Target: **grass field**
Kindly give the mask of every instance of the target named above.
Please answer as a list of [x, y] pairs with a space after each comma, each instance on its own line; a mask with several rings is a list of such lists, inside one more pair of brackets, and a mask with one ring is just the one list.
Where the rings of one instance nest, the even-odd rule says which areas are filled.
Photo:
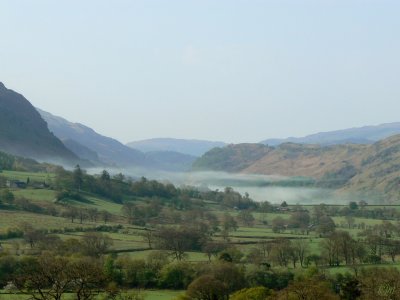
[[[181, 294], [185, 292], [183, 291], [160, 290], [143, 290], [139, 291], [140, 295], [146, 300], [172, 300], [174, 299]], [[3, 293], [5, 292], [0, 290], [0, 300], [25, 300], [29, 299], [29, 295], [19, 295], [5, 294]], [[66, 294], [64, 298], [62, 299], [67, 300], [73, 300], [74, 298], [75, 297], [71, 294]], [[99, 295], [96, 300], [101, 300], [103, 296]]]
[[1, 174], [3, 176], [7, 178], [7, 179], [14, 180], [27, 181], [28, 177], [30, 181], [37, 182], [48, 182], [54, 180], [55, 176], [55, 174], [51, 173], [37, 173], [29, 172], [9, 171], [3, 170]]

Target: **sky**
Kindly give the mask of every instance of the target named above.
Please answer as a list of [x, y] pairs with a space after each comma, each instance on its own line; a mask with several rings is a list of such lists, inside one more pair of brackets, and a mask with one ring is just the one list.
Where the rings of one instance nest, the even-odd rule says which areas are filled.
[[116, 138], [123, 142], [160, 137], [201, 139], [230, 142], [256, 142], [269, 138], [300, 136], [323, 131], [400, 121], [400, 0], [277, 0], [273, 1], [241, 0], [141, 0], [56, 0], [0, 0], [0, 80], [8, 87], [24, 95], [33, 105], [74, 122], [81, 122], [102, 134]]

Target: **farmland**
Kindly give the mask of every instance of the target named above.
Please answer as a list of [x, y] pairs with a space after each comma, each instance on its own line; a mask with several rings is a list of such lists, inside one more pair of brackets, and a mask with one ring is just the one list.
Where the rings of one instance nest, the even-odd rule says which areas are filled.
[[[233, 268], [231, 272], [243, 272], [241, 276], [250, 278], [255, 271], [282, 277], [283, 287], [274, 283], [256, 283], [276, 292], [288, 285], [293, 279], [316, 268], [329, 279], [380, 266], [393, 267], [394, 271], [400, 268], [397, 258], [400, 254], [399, 206], [376, 206], [365, 203], [350, 203], [346, 205], [313, 205], [306, 206], [281, 204], [255, 203], [248, 196], [243, 197], [231, 189], [220, 192], [201, 193], [189, 190], [174, 190], [172, 185], [164, 186], [152, 181], [143, 180], [127, 184], [122, 177], [112, 179], [104, 172], [96, 177], [84, 175], [78, 188], [74, 188], [74, 173], [53, 174], [5, 171], [0, 175], [6, 180], [30, 181], [26, 188], [2, 188], [0, 215], [1, 259], [13, 258], [17, 263], [26, 256], [40, 259], [42, 254], [50, 251], [74, 259], [75, 251], [101, 258], [112, 270], [108, 277], [123, 289], [133, 292], [138, 288], [142, 291], [139, 296], [146, 299], [173, 299], [182, 294], [189, 285], [203, 269], [216, 268], [213, 272], [219, 273], [219, 268]], [[21, 289], [17, 295], [4, 294], [1, 299], [27, 299], [29, 291]], [[98, 249], [86, 249], [88, 241], [97, 239], [104, 245]], [[99, 187], [85, 188], [91, 180], [97, 180]], [[6, 273], [2, 278], [2, 287], [10, 283]], [[170, 278], [175, 271], [181, 273], [179, 280]], [[41, 181], [49, 183], [39, 188], [34, 184]], [[349, 240], [344, 253], [342, 240]], [[73, 295], [66, 292], [63, 299], [70, 299]], [[106, 297], [104, 292], [96, 298]]]

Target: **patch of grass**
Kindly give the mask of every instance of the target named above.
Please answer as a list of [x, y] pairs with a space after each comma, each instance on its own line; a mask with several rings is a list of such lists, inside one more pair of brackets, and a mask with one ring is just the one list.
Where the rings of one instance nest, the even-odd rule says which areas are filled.
[[37, 172], [39, 173], [29, 172], [14, 171], [10, 171], [2, 170], [4, 171], [0, 174], [10, 180], [16, 180], [25, 181], [29, 178], [31, 182], [46, 182], [51, 181], [55, 179], [55, 174], [51, 173], [43, 173]]
[[53, 201], [56, 197], [56, 193], [54, 190], [44, 189], [20, 189], [16, 190], [12, 190], [13, 194], [17, 197], [23, 197], [30, 200], [34, 201], [41, 201], [39, 202], [45, 201], [49, 202]]

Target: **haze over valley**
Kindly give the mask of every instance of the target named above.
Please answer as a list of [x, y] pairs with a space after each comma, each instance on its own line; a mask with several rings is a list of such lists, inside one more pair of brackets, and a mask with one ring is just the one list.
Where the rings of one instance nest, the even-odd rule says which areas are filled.
[[0, 0], [0, 300], [400, 300], [400, 286], [400, 1], [379, 0], [217, 0], [186, 1], [178, 0], [46, 0], [28, 1]]
[[[157, 138], [124, 144], [113, 138], [102, 135], [91, 128], [79, 123], [74, 123], [33, 106], [24, 97], [1, 84], [0, 99], [7, 125], [0, 140], [3, 151], [11, 154], [53, 163], [60, 163], [70, 169], [78, 163], [93, 173], [104, 168], [115, 174], [121, 172], [136, 178], [144, 176], [181, 185], [191, 185], [201, 188], [222, 190], [229, 185], [242, 193], [248, 193], [257, 201], [269, 201], [273, 203], [287, 202], [293, 204], [322, 203], [343, 204], [351, 199], [366, 200], [372, 203], [391, 203], [397, 200], [399, 189], [398, 179], [400, 170], [398, 160], [400, 156], [400, 126], [395, 123], [322, 133], [302, 138], [275, 140], [268, 145], [268, 139], [259, 143], [229, 144], [222, 142], [189, 139]], [[22, 136], [35, 129], [35, 134], [29, 134], [31, 139], [37, 137], [35, 142], [27, 139], [15, 140], [12, 136]], [[32, 142], [41, 146], [43, 150], [37, 150], [37, 146], [31, 147]]]

